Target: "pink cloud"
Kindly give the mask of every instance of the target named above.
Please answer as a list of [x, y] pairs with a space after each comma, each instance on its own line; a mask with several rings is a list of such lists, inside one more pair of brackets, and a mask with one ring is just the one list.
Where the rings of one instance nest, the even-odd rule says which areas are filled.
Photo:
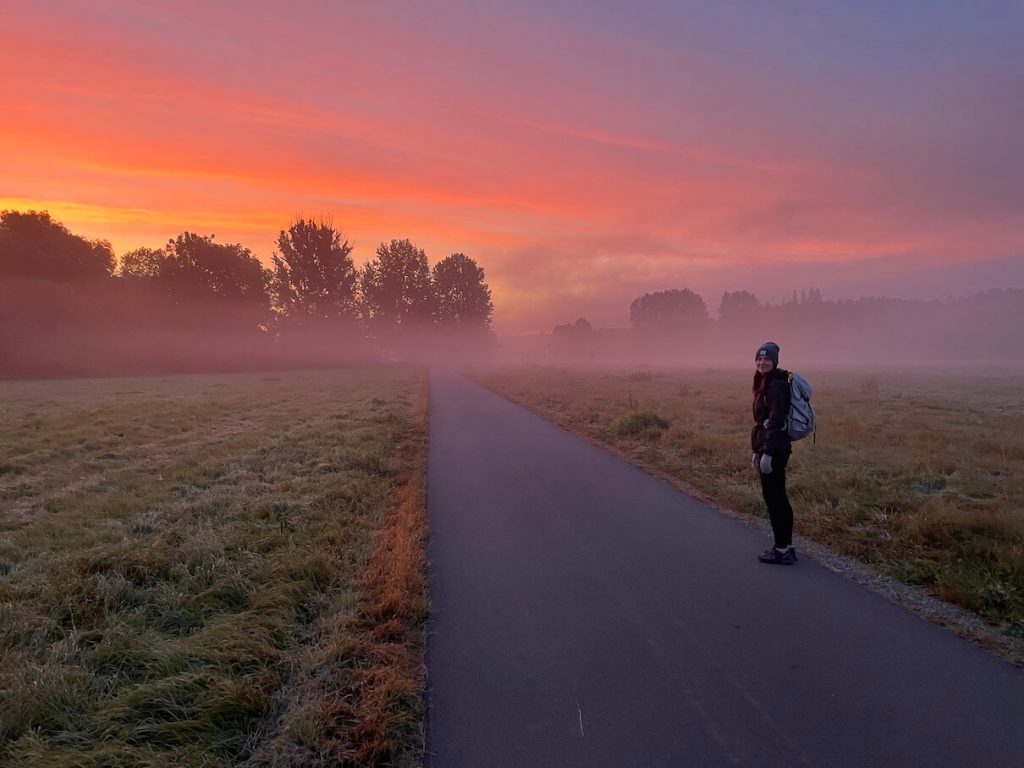
[[[19, 5], [7, 14], [0, 44], [5, 121], [0, 127], [0, 205], [47, 207], [82, 235], [111, 238], [117, 249], [159, 244], [186, 227], [242, 242], [267, 259], [278, 230], [298, 215], [330, 215], [357, 244], [356, 259], [369, 258], [380, 240], [410, 236], [435, 260], [461, 250], [482, 262], [494, 287], [498, 327], [507, 330], [543, 329], [577, 311], [597, 323], [616, 323], [624, 300], [641, 291], [692, 285], [707, 291], [753, 287], [728, 278], [751, 275], [751, 283], [780, 286], [811, 273], [834, 286], [868, 269], [880, 294], [895, 280], [938, 266], [996, 259], [1023, 253], [1024, 167], [1015, 146], [1024, 121], [1008, 96], [1021, 78], [1011, 66], [999, 76], [960, 67], [957, 77], [924, 81], [927, 96], [904, 96], [922, 75], [894, 68], [888, 80], [856, 82], [846, 98], [829, 93], [831, 82], [788, 60], [753, 64], [755, 55], [723, 56], [719, 41], [678, 45], [653, 8], [641, 8], [625, 28], [646, 30], [648, 37], [629, 36], [598, 13], [571, 22], [555, 8], [447, 9], [447, 13], [357, 5], [335, 15], [329, 6], [299, 4], [285, 17], [270, 3], [251, 2], [243, 14], [228, 4], [178, 4], [172, 17], [152, 5], [68, 3], [59, 15], [43, 6]], [[756, 44], [767, 45], [786, 30], [772, 26]]]

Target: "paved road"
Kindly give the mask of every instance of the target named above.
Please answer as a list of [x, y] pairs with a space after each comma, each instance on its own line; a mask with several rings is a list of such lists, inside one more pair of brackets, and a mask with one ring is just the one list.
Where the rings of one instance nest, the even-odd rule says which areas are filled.
[[430, 768], [701, 766], [1024, 766], [1024, 672], [804, 558], [795, 567], [764, 566], [755, 557], [767, 544], [761, 535], [527, 411], [457, 376], [437, 372], [432, 379], [428, 500], [433, 614], [429, 635], [428, 746]]

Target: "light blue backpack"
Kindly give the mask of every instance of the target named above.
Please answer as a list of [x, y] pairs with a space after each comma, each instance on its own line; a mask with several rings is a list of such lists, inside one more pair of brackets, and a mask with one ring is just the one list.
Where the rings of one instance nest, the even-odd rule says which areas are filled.
[[810, 383], [798, 373], [790, 372], [788, 378], [790, 393], [790, 407], [787, 416], [787, 431], [792, 441], [798, 441], [810, 435], [815, 435], [812, 441], [816, 441], [815, 429], [815, 414], [811, 404], [812, 388]]

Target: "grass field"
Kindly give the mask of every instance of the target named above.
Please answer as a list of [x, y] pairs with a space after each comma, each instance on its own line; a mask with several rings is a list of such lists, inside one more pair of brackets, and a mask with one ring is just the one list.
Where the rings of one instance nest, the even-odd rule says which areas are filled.
[[[819, 419], [816, 444], [808, 439], [796, 445], [789, 475], [790, 495], [795, 508], [797, 532], [867, 562], [905, 582], [924, 586], [941, 598], [968, 608], [1013, 637], [1024, 638], [1024, 392], [1019, 375], [999, 372], [855, 373], [806, 371], [816, 390], [813, 400]], [[569, 429], [614, 447], [638, 464], [677, 479], [730, 509], [766, 517], [757, 480], [750, 467], [750, 372], [594, 371], [531, 368], [475, 372], [471, 376], [487, 387], [534, 408]]]
[[296, 373], [0, 383], [0, 736], [0, 764], [15, 766], [225, 766], [416, 765], [422, 753], [422, 689], [424, 684], [426, 379], [422, 371], [401, 366]]

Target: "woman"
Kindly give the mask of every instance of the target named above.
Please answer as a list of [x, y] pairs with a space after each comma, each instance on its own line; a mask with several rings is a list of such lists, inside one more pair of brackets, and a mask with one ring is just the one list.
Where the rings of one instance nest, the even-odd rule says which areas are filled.
[[759, 476], [774, 535], [774, 545], [758, 556], [762, 563], [788, 565], [797, 562], [796, 552], [792, 545], [793, 513], [786, 491], [785, 470], [793, 447], [787, 429], [787, 416], [790, 404], [788, 372], [778, 367], [780, 347], [770, 340], [759, 347], [755, 357], [756, 370], [753, 381], [753, 411], [754, 425], [751, 438], [752, 450], [752, 466]]

